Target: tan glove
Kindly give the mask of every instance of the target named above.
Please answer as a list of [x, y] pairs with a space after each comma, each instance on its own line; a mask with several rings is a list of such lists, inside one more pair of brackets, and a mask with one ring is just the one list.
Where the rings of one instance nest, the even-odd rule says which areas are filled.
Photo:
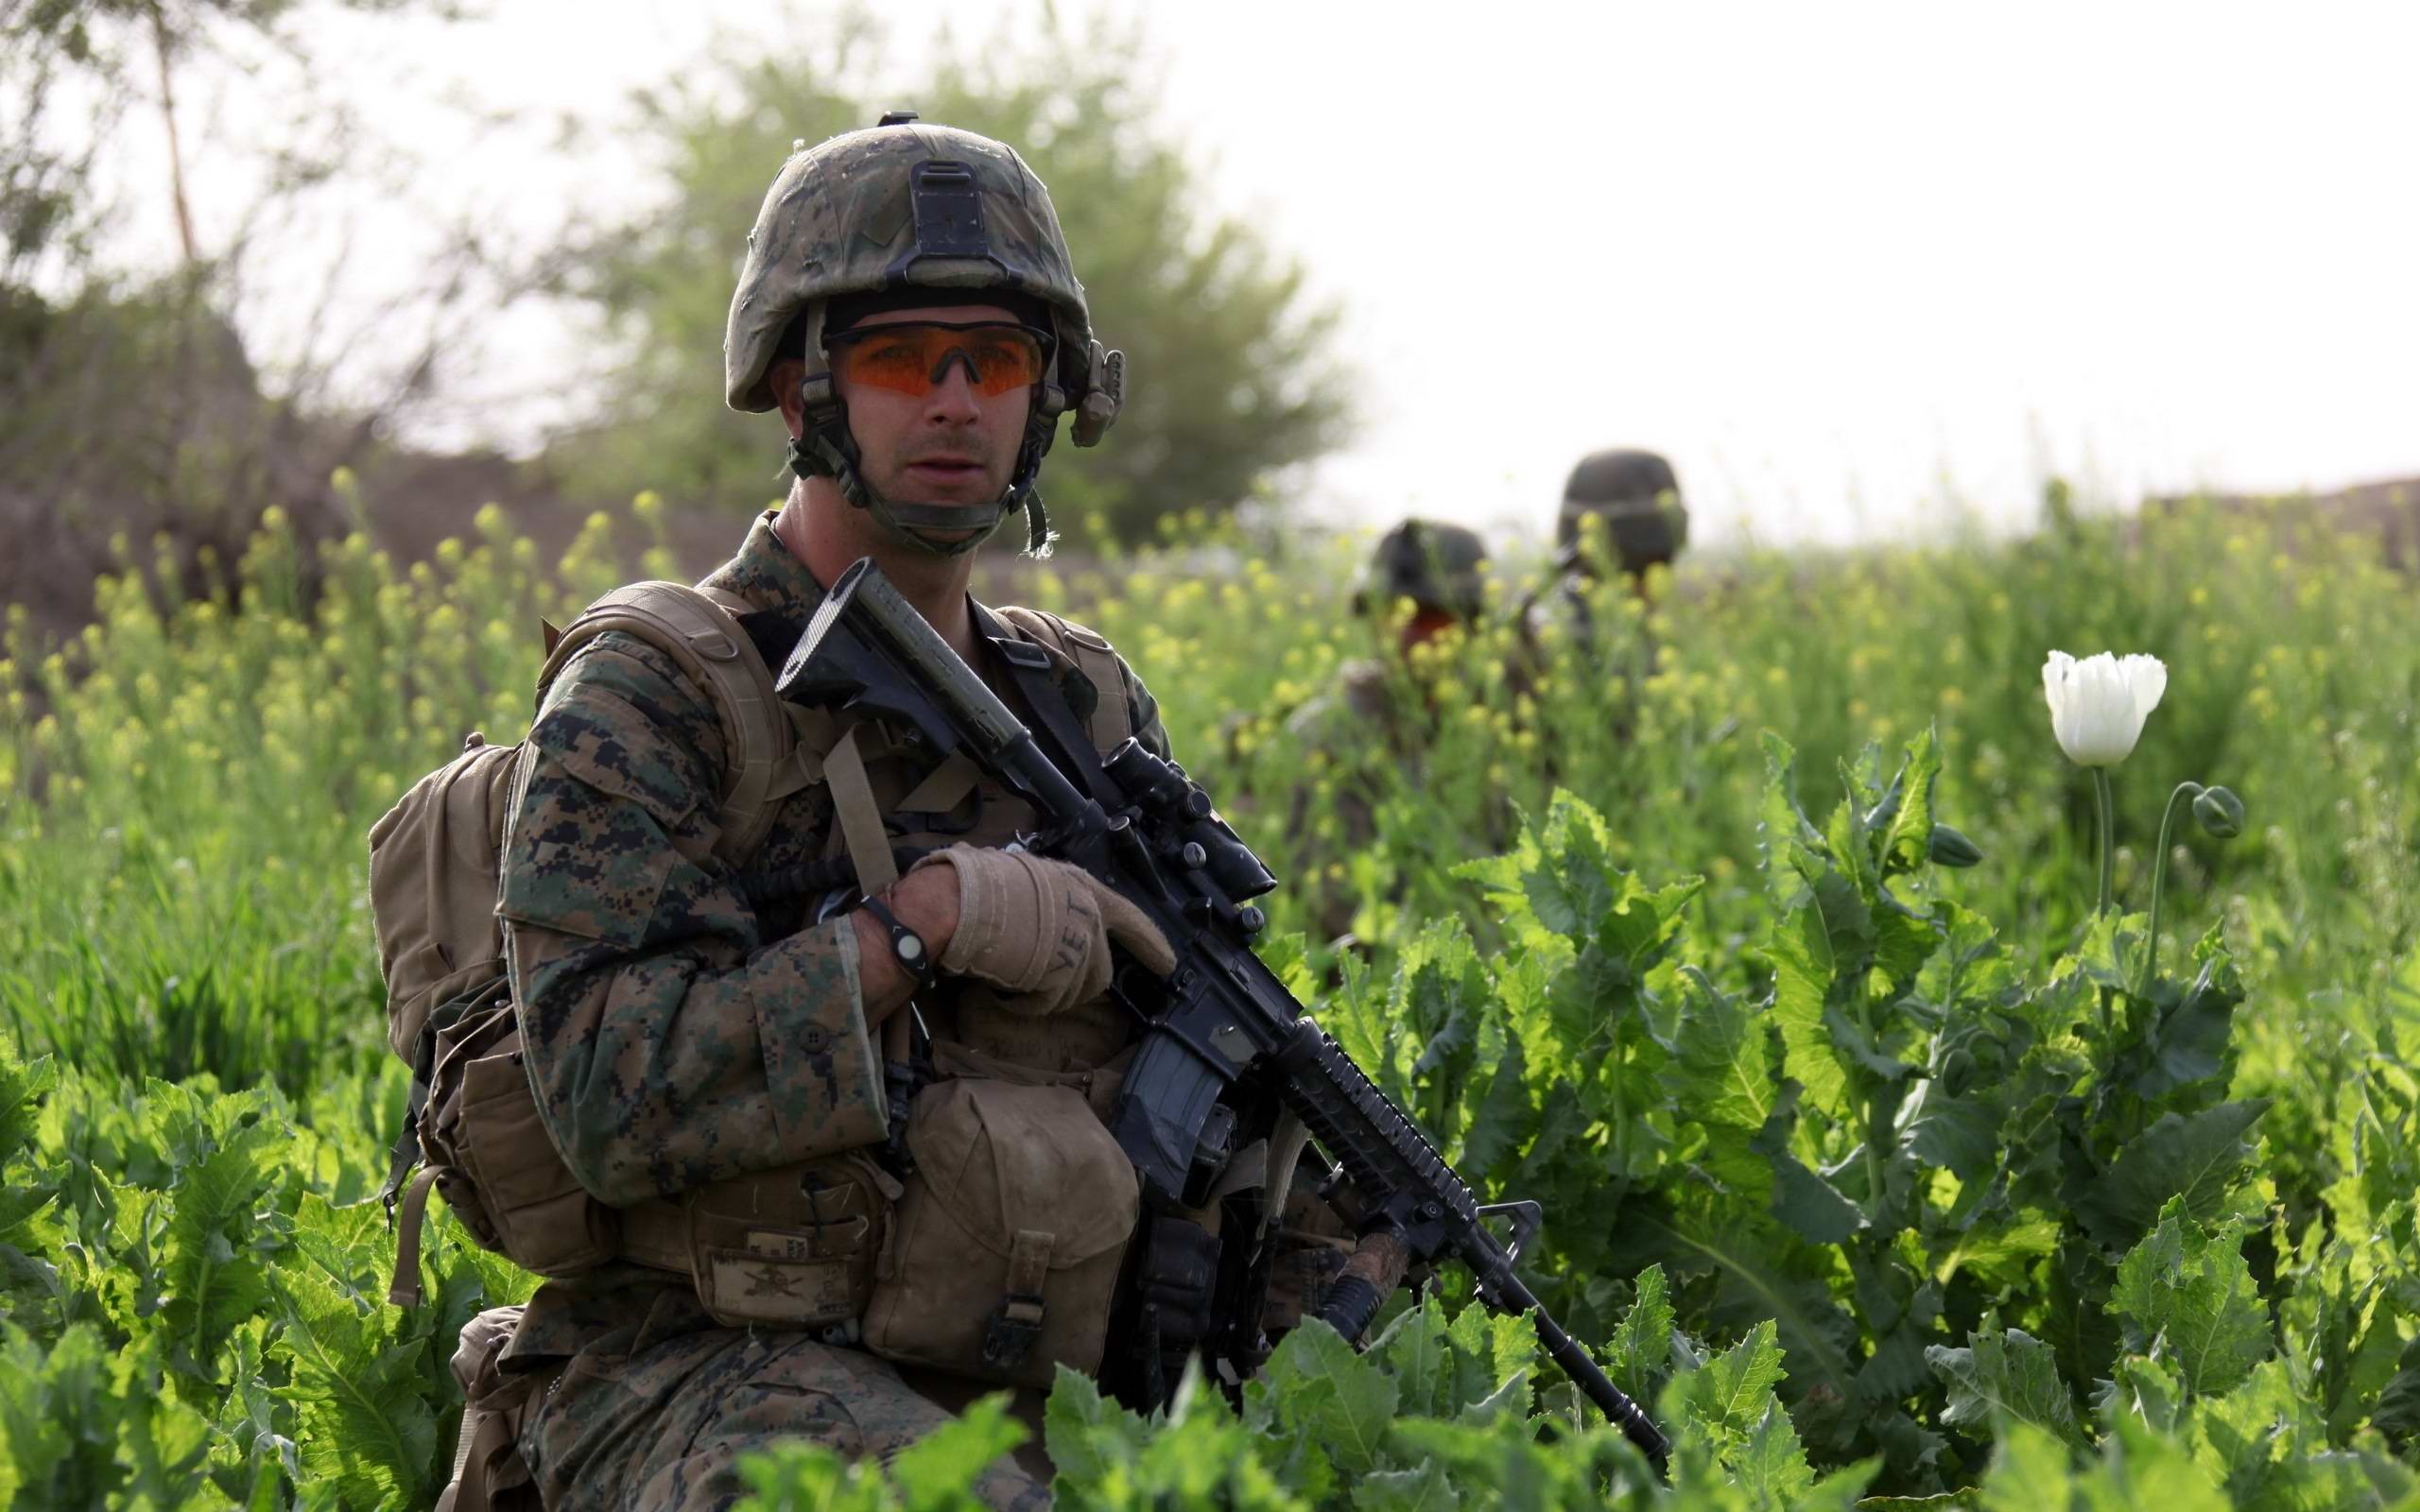
[[956, 845], [919, 860], [915, 869], [945, 862], [956, 871], [960, 917], [938, 962], [942, 971], [977, 977], [1004, 989], [1003, 1005], [1013, 1011], [1044, 1017], [1087, 1002], [1106, 990], [1112, 972], [1111, 944], [1121, 945], [1155, 974], [1164, 975], [1175, 967], [1174, 954], [1160, 932], [1135, 905], [1074, 865], [995, 849]]

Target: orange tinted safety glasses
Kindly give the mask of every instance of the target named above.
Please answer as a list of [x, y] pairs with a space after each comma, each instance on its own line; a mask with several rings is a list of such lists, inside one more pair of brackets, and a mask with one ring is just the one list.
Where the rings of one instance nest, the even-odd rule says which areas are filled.
[[917, 321], [850, 328], [826, 337], [835, 373], [851, 381], [922, 398], [942, 383], [952, 363], [963, 363], [974, 390], [989, 398], [1042, 381], [1054, 339], [1050, 333], [1017, 323]]

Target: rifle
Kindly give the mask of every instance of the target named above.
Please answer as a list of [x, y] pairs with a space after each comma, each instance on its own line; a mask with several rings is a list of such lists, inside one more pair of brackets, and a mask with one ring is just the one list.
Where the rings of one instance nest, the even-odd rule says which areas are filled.
[[[1141, 1041], [1106, 1123], [1132, 1163], [1151, 1210], [1196, 1209], [1210, 1201], [1231, 1157], [1286, 1108], [1337, 1163], [1363, 1201], [1362, 1233], [1386, 1235], [1416, 1263], [1452, 1257], [1470, 1269], [1478, 1297], [1495, 1310], [1530, 1314], [1543, 1345], [1570, 1380], [1660, 1468], [1669, 1446], [1648, 1416], [1611, 1382], [1519, 1279], [1514, 1266], [1543, 1220], [1534, 1201], [1482, 1205], [1427, 1139], [1311, 1019], [1250, 948], [1266, 919], [1250, 902], [1278, 885], [1184, 771], [1130, 738], [1103, 761], [1075, 730], [1051, 734], [1052, 712], [1033, 701], [1062, 762], [1046, 755], [1030, 731], [889, 583], [870, 558], [857, 560], [831, 588], [776, 679], [786, 699], [876, 715], [925, 743], [936, 757], [960, 751], [1035, 809], [1045, 827], [1021, 845], [1080, 867], [1139, 905], [1173, 947], [1178, 965], [1164, 978], [1121, 961], [1110, 990], [1144, 1025]], [[1374, 1282], [1354, 1274], [1324, 1289], [1318, 1314], [1349, 1340], [1358, 1338], [1386, 1297]], [[1254, 1321], [1237, 1318], [1205, 1355], [1247, 1371], [1256, 1364]]]

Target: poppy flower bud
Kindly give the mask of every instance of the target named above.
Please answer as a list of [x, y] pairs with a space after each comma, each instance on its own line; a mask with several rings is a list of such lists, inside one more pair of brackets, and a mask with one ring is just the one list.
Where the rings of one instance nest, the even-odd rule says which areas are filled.
[[1983, 853], [1968, 836], [1949, 826], [1936, 822], [1931, 828], [1927, 840], [1927, 857], [1933, 864], [1953, 868], [1970, 868], [1983, 860]]
[[2225, 786], [2207, 787], [2194, 799], [2192, 806], [2196, 817], [2206, 833], [2220, 839], [2231, 839], [2241, 833], [2245, 819], [2245, 806], [2239, 798]]

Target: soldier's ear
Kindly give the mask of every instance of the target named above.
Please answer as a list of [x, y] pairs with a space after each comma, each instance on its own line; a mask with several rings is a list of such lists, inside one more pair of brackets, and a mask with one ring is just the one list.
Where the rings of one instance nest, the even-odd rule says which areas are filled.
[[803, 358], [786, 357], [775, 360], [768, 369], [767, 384], [774, 397], [791, 437], [795, 439], [803, 437], [804, 402], [801, 390], [801, 382], [805, 371]]

